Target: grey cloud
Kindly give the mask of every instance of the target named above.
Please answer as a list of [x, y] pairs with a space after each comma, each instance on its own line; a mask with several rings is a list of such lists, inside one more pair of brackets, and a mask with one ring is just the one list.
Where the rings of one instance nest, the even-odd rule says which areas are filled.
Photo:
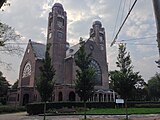
[[[97, 19], [103, 22], [102, 24], [106, 31], [106, 35], [108, 47], [107, 48], [109, 66], [109, 70], [114, 70], [116, 67], [115, 63], [116, 59], [117, 50], [117, 46], [110, 49], [109, 44], [112, 40], [112, 36], [117, 15], [117, 12], [119, 5], [120, 0], [53, 0], [55, 1], [47, 0], [35, 0], [37, 1], [29, 0], [11, 0], [11, 6], [4, 13], [0, 13], [0, 20], [12, 26], [26, 38], [31, 38], [34, 40], [42, 41], [44, 44], [46, 40], [45, 33], [46, 28], [47, 30], [47, 22], [48, 14], [53, 3], [58, 2], [62, 3], [68, 15], [68, 35], [67, 40], [73, 44], [78, 42], [80, 36], [85, 37], [89, 35], [89, 30], [92, 26], [92, 22]], [[138, 37], [154, 34], [156, 33], [155, 27], [155, 23], [152, 9], [152, 5], [151, 0], [138, 0], [137, 4], [118, 37], [118, 39], [129, 39], [134, 36], [128, 35], [126, 31], [130, 31], [132, 35], [136, 30]], [[153, 65], [152, 61], [156, 60], [157, 53], [155, 52], [157, 48], [154, 50], [151, 46], [150, 51], [145, 51], [146, 47], [128, 46], [128, 51], [131, 52], [134, 60], [139, 62], [134, 62], [135, 69], [140, 71], [144, 77], [147, 73], [147, 77], [151, 76], [156, 71]], [[153, 68], [153, 72], [148, 75], [148, 69], [144, 71], [139, 67], [141, 62], [146, 62], [143, 64], [146, 64], [152, 68]], [[153, 57], [149, 58], [149, 60], [142, 61], [142, 56], [147, 58], [151, 53]], [[16, 65], [16, 73], [18, 77], [19, 66], [20, 65]], [[120, 24], [121, 18], [120, 17], [117, 27], [116, 31]], [[125, 16], [128, 8], [126, 6], [124, 16]], [[136, 55], [139, 49], [139, 53], [143, 53], [144, 54]], [[48, 8], [43, 8], [45, 3]], [[79, 17], [78, 20], [74, 18]], [[148, 39], [146, 42], [150, 42]], [[141, 26], [140, 29], [137, 27]], [[147, 54], [148, 56], [143, 55]], [[16, 78], [13, 79], [16, 80]]]

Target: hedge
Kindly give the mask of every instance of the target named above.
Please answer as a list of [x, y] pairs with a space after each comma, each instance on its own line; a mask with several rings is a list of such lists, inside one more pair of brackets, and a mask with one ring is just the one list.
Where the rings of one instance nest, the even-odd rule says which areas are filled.
[[[47, 103], [46, 109], [48, 110], [53, 109], [70, 108], [77, 108], [82, 107], [84, 106], [83, 102], [49, 102], [51, 103]], [[30, 103], [32, 104], [28, 104], [27, 107], [27, 113], [30, 115], [42, 114], [43, 113], [43, 109], [44, 103]], [[115, 104], [114, 102], [87, 102], [87, 108], [114, 108]]]
[[18, 107], [6, 105], [1, 105], [0, 108], [0, 114], [6, 113], [10, 113], [19, 112], [26, 111], [26, 108], [22, 106], [16, 106]]
[[[83, 106], [83, 102], [49, 102], [51, 103], [47, 103], [47, 105], [46, 109], [49, 110], [57, 109], [66, 108], [82, 108]], [[143, 101], [128, 101], [127, 103], [128, 107], [137, 108], [153, 108], [160, 107], [160, 102]], [[27, 113], [30, 115], [42, 114], [43, 113], [43, 109], [44, 103], [32, 103], [27, 105]], [[115, 108], [115, 105], [117, 105], [113, 102], [87, 102], [87, 108]]]
[[156, 101], [128, 101], [127, 103], [128, 107], [142, 108], [155, 108], [158, 107], [156, 108], [160, 107], [160, 102]]

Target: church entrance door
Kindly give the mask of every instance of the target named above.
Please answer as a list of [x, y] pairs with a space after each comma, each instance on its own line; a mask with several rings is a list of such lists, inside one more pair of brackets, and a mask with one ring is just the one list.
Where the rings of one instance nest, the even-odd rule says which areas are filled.
[[23, 97], [23, 105], [22, 103], [23, 106], [29, 103], [29, 94], [24, 94]]
[[75, 101], [75, 93], [73, 91], [69, 93], [69, 101]]
[[62, 101], [63, 100], [63, 96], [62, 92], [59, 92], [58, 99], [58, 101]]

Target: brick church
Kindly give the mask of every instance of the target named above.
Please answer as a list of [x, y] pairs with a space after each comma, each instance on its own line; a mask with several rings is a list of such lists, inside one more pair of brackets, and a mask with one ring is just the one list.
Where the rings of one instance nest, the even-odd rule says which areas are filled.
[[[47, 43], [51, 43], [50, 52], [49, 50], [52, 61], [52, 63], [56, 71], [55, 80], [55, 88], [52, 97], [52, 101], [78, 101], [80, 100], [78, 96], [75, 92], [76, 71], [77, 67], [75, 64], [75, 56], [78, 51], [80, 47], [80, 43], [75, 45], [70, 47], [70, 46], [66, 39], [67, 31], [67, 14], [63, 7], [60, 3], [55, 3], [52, 8], [52, 10], [49, 14], [48, 20], [48, 24]], [[39, 79], [40, 73], [39, 67], [42, 65], [42, 61], [45, 57], [46, 46], [43, 44], [34, 42], [30, 40], [29, 41], [20, 66], [19, 78], [18, 89], [17, 91], [13, 91], [9, 93], [8, 102], [13, 103], [19, 105], [24, 105], [28, 103], [37, 102], [42, 101], [37, 90], [36, 91], [35, 82]], [[107, 59], [106, 54], [106, 43], [105, 30], [102, 26], [101, 21], [95, 21], [92, 25], [89, 35], [90, 37], [84, 41], [85, 49], [87, 53], [92, 52], [92, 58], [91, 65], [95, 68], [96, 72], [96, 79], [95, 92], [92, 98], [90, 98], [90, 101], [113, 101], [114, 97], [113, 96], [113, 92], [109, 90], [108, 69]], [[79, 42], [79, 39], [76, 40]]]

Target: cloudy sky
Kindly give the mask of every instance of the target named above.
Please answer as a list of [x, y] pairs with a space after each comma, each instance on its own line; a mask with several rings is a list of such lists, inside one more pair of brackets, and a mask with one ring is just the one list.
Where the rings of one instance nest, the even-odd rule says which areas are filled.
[[[124, 19], [134, 1], [135, 0], [33, 0], [9, 0], [8, 1], [12, 5], [8, 7], [3, 7], [4, 11], [0, 11], [0, 21], [9, 25], [13, 27], [22, 37], [20, 41], [22, 47], [25, 49], [28, 41], [30, 39], [37, 42], [46, 43], [46, 34], [48, 14], [52, 7], [55, 2], [61, 3], [67, 13], [68, 20], [67, 33], [67, 41], [71, 43], [71, 45], [78, 43], [80, 37], [88, 38], [89, 34], [89, 31], [92, 26], [93, 21], [97, 20], [101, 21], [104, 28], [105, 28], [107, 41], [107, 57], [109, 66], [109, 70], [113, 70], [117, 69], [115, 62], [116, 62], [118, 47], [118, 43], [122, 41], [127, 43], [127, 51], [130, 52], [132, 63], [134, 67], [134, 71], [139, 71], [142, 76], [146, 81], [155, 74], [158, 70], [157, 66], [156, 68], [155, 60], [159, 59], [156, 38], [156, 27], [153, 9], [152, 2], [151, 0], [138, 0], [134, 8], [121, 31], [118, 37], [116, 44], [111, 47], [109, 46], [113, 40], [114, 36], [120, 25]], [[19, 73], [20, 64], [23, 56], [12, 56], [4, 54], [0, 54], [0, 58], [6, 62], [12, 64], [12, 70], [8, 71], [3, 65], [0, 65], [0, 70], [3, 72], [7, 79], [12, 84], [18, 79]], [[144, 38], [146, 39], [139, 39]]]

